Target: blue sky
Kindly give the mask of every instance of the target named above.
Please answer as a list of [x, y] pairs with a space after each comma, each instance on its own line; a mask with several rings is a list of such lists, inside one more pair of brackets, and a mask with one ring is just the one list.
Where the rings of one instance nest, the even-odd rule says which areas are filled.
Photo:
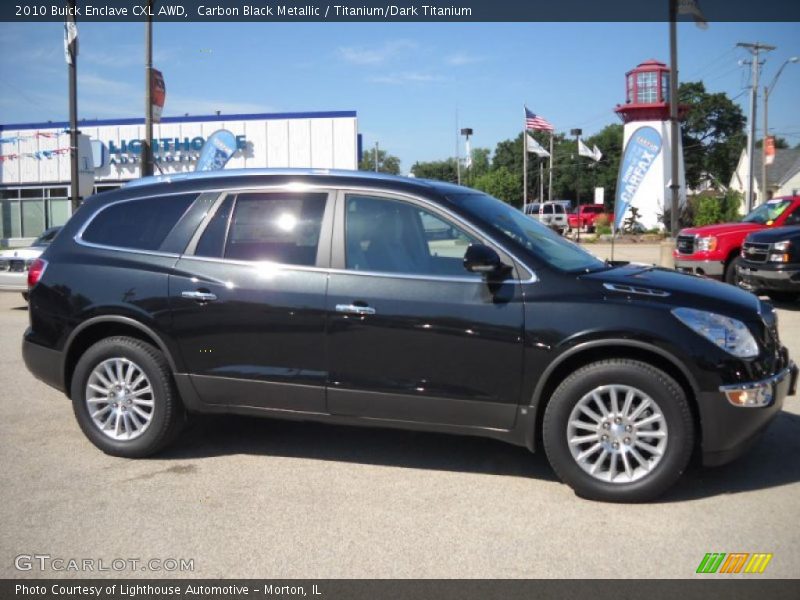
[[[612, 108], [624, 99], [624, 72], [650, 57], [668, 62], [668, 26], [664, 23], [565, 23], [383, 24], [156, 23], [154, 27], [154, 64], [164, 72], [168, 90], [164, 116], [213, 113], [357, 110], [366, 148], [375, 143], [401, 158], [404, 173], [416, 162], [455, 155], [456, 110], [462, 127], [474, 128], [473, 146], [494, 147], [497, 142], [516, 135], [521, 128], [523, 103], [552, 122], [560, 132], [580, 126], [588, 136], [617, 119]], [[63, 54], [63, 26], [58, 23], [0, 23], [0, 123], [67, 120], [67, 72]], [[679, 24], [679, 66], [682, 80], [704, 80], [708, 90], [727, 92], [747, 110], [749, 69], [737, 63], [750, 55], [734, 46], [739, 41], [770, 43], [779, 49], [768, 54], [761, 85], [769, 82], [784, 59], [800, 55], [800, 23], [712, 23], [706, 32], [689, 23]], [[79, 23], [79, 118], [137, 117], [143, 113], [143, 23]], [[800, 64], [788, 65], [770, 100], [770, 130], [800, 144]]]

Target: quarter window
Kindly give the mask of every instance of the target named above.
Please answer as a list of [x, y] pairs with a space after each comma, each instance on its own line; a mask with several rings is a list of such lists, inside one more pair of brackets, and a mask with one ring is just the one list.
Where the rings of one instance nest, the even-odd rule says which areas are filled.
[[173, 228], [185, 213], [197, 197], [196, 193], [128, 201], [111, 205], [97, 213], [82, 235], [82, 239], [87, 242], [113, 247], [153, 251], [158, 250]]
[[468, 246], [478, 240], [439, 216], [411, 204], [394, 200], [364, 196], [348, 195], [346, 201], [346, 268], [354, 270], [437, 276], [464, 276], [468, 274], [463, 267], [463, 258]]
[[201, 256], [217, 256], [237, 260], [274, 262], [284, 264], [307, 266], [315, 265], [327, 195], [323, 193], [306, 194], [271, 192], [238, 194], [235, 199], [226, 199], [199, 240], [195, 254]]

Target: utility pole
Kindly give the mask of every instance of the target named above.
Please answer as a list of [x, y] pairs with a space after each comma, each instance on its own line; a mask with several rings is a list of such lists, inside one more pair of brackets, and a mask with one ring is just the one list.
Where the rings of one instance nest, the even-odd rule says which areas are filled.
[[[752, 210], [754, 203], [753, 185], [754, 175], [754, 149], [756, 126], [757, 97], [758, 91], [760, 62], [759, 57], [761, 51], [772, 51], [777, 47], [756, 42], [757, 43], [737, 43], [736, 46], [747, 49], [754, 58], [750, 61], [752, 81], [751, 80], [750, 108], [747, 147], [748, 156], [747, 163], [746, 194], [745, 201], [747, 214]], [[766, 182], [762, 181], [762, 187], [766, 187]]]
[[153, 136], [152, 89], [152, 14], [153, 0], [148, 0], [147, 4], [148, 8], [148, 13], [145, 30], [145, 137], [142, 147], [142, 155], [141, 160], [142, 164], [141, 171], [142, 176], [150, 176], [154, 173], [152, 144]]

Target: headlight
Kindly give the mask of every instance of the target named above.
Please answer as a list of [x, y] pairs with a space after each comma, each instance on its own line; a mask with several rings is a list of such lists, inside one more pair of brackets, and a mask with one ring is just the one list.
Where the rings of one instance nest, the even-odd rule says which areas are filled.
[[707, 237], [699, 237], [697, 240], [697, 245], [696, 247], [698, 251], [712, 251], [716, 250], [717, 246], [717, 238], [713, 236]]
[[732, 355], [742, 358], [756, 357], [759, 353], [758, 344], [744, 323], [735, 319], [714, 313], [687, 308], [672, 309], [672, 314], [687, 326], [716, 345]]
[[780, 252], [788, 252], [791, 247], [791, 242], [787, 240], [788, 241], [783, 241], [775, 243], [772, 246], [773, 250]]

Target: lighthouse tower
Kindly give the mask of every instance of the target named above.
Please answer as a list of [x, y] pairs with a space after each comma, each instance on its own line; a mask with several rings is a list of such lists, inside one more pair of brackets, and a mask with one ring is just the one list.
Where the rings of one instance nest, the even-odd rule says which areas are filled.
[[[672, 143], [669, 119], [670, 106], [669, 89], [670, 71], [666, 64], [653, 60], [647, 60], [626, 74], [626, 102], [616, 107], [615, 111], [624, 122], [623, 151], [617, 185], [615, 213], [617, 230], [632, 215], [631, 208], [638, 209], [637, 221], [647, 228], [664, 228], [663, 216], [671, 205], [671, 153]], [[681, 206], [685, 204], [686, 196], [682, 145], [680, 137], [677, 141], [679, 160], [678, 178]], [[679, 107], [679, 116], [685, 112], [685, 107]]]

